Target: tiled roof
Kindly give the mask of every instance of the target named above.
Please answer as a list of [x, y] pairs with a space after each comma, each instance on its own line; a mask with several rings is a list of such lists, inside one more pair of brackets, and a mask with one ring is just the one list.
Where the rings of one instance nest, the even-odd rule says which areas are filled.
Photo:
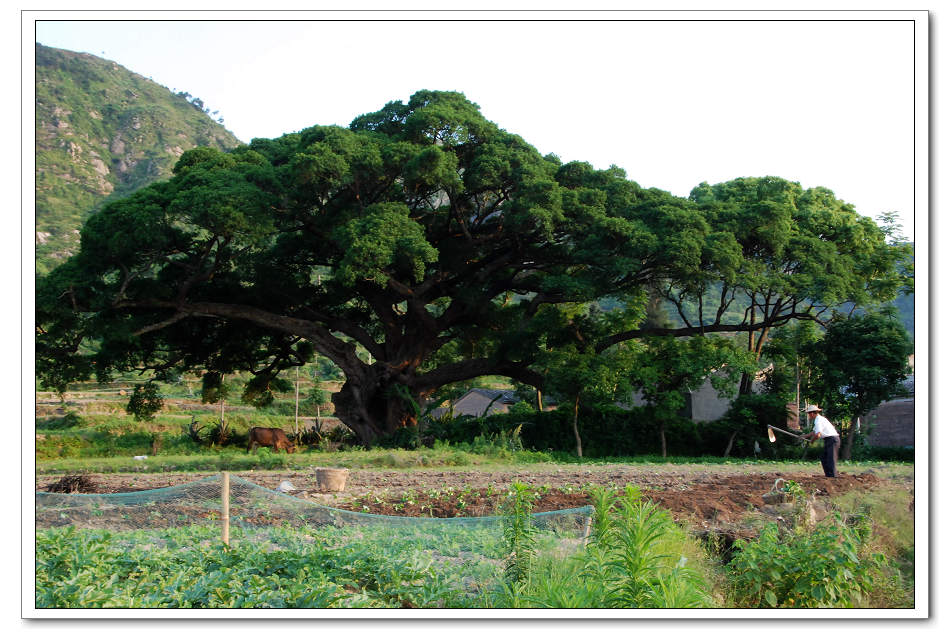
[[517, 401], [513, 391], [509, 390], [486, 389], [482, 388], [473, 388], [468, 392], [475, 392], [491, 400], [496, 400], [505, 403], [515, 404]]

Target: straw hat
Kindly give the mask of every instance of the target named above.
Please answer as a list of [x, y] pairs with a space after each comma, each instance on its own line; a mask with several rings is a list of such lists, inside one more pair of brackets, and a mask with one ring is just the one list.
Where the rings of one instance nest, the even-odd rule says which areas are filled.
[[813, 404], [810, 404], [806, 406], [805, 411], [806, 413], [815, 412], [820, 412], [823, 410], [817, 406]]

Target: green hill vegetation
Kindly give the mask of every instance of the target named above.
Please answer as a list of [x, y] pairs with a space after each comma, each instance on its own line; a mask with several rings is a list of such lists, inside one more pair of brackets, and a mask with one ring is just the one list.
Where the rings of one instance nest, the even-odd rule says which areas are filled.
[[36, 265], [38, 274], [43, 274], [77, 250], [81, 225], [105, 201], [123, 197], [151, 182], [170, 177], [172, 168], [182, 152], [197, 146], [207, 146], [223, 150], [238, 146], [241, 142], [210, 116], [200, 100], [185, 93], [175, 94], [168, 89], [111, 61], [91, 55], [52, 48], [36, 44]]

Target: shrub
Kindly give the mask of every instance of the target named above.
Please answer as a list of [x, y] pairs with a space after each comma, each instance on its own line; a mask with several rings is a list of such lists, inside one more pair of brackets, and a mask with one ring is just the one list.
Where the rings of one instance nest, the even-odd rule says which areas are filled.
[[864, 446], [858, 449], [852, 451], [852, 460], [857, 461], [892, 461], [915, 462], [915, 451], [914, 447], [886, 447]]
[[[474, 443], [479, 436], [490, 442], [492, 437], [503, 438], [517, 430], [522, 448], [538, 451], [574, 451], [576, 446], [572, 428], [572, 410], [559, 409], [552, 411], [539, 411], [499, 413], [480, 418], [466, 416], [427, 422], [423, 427], [424, 434], [449, 443]], [[591, 457], [654, 454], [660, 454], [660, 444], [656, 418], [651, 408], [637, 407], [629, 410], [611, 405], [581, 407], [579, 426], [586, 456]], [[668, 450], [672, 455], [693, 455], [705, 453], [702, 435], [704, 425], [696, 424], [686, 418], [676, 417], [665, 421]]]
[[736, 602], [739, 606], [761, 608], [792, 608], [853, 607], [863, 604], [874, 587], [874, 580], [886, 562], [882, 554], [865, 553], [862, 557], [863, 536], [870, 530], [868, 522], [849, 529], [837, 516], [833, 523], [821, 525], [806, 535], [782, 533], [775, 523], [768, 523], [756, 541], [736, 540], [735, 545], [738, 551], [728, 565], [734, 580]]
[[151, 421], [158, 412], [160, 412], [164, 405], [164, 400], [155, 381], [150, 381], [144, 384], [136, 384], [126, 407], [126, 412], [131, 415], [138, 421]]
[[75, 428], [80, 428], [86, 425], [83, 418], [73, 411], [70, 411], [61, 417], [52, 417], [36, 420], [36, 428], [46, 430], [65, 430]]
[[79, 437], [71, 436], [73, 437], [61, 437], [44, 439], [36, 441], [36, 456], [37, 460], [78, 457], [84, 448], [85, 440]]

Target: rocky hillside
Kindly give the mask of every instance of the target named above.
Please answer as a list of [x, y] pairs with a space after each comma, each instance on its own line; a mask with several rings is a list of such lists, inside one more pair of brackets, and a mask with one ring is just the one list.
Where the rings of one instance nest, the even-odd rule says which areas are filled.
[[88, 216], [106, 200], [124, 196], [150, 182], [169, 177], [176, 160], [185, 150], [198, 146], [209, 146], [227, 150], [241, 143], [205, 111], [200, 100], [184, 93], [178, 94], [113, 62], [90, 55], [52, 48], [36, 44], [36, 262], [38, 274], [44, 274], [78, 248], [79, 229]]

